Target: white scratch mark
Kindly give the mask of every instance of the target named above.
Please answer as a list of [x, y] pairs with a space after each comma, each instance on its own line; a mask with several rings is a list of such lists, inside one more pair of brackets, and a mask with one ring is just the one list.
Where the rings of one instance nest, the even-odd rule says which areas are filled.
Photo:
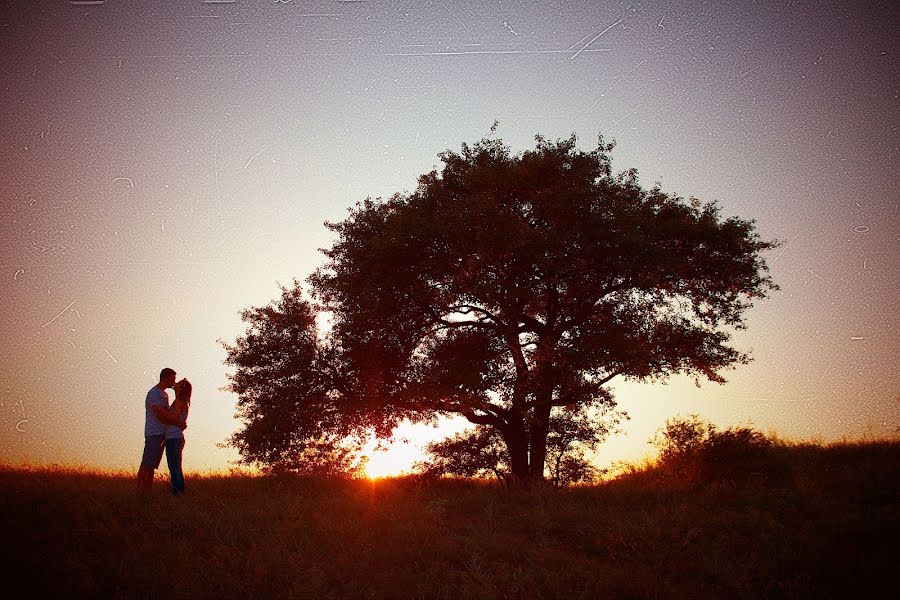
[[16, 426], [16, 430], [23, 433], [25, 432], [24, 427], [23, 429], [24, 424], [28, 422], [28, 419], [22, 419], [17, 422]]
[[117, 360], [110, 354], [108, 350], [104, 349], [104, 352], [112, 359], [115, 364], [119, 364]]
[[502, 23], [502, 25], [514, 35], [518, 37], [519, 35], [508, 23], [505, 19]]
[[263, 148], [250, 158], [244, 166], [245, 167], [242, 168], [247, 169], [254, 159], [267, 149], [267, 145], [266, 144]]
[[[781, 251], [772, 261], [772, 264], [776, 263], [782, 256], [785, 253], [787, 249], [787, 245], [786, 243], [784, 247]], [[794, 240], [795, 241], [800, 238], [799, 237]]]
[[[615, 80], [620, 80], [626, 78], [661, 51], [673, 45], [694, 31], [705, 19], [707, 15], [703, 15], [690, 29], [670, 42], [657, 49], [644, 59], [635, 64], [630, 70], [623, 74], [616, 77]], [[597, 98], [586, 110], [585, 112], [591, 112], [605, 95], [605, 93], [601, 93]]]
[[[628, 76], [651, 58], [661, 51], [673, 45], [694, 31], [705, 19], [705, 15], [686, 32], [668, 44], [662, 46], [652, 53], [646, 58], [638, 63], [622, 77]], [[748, 73], [753, 70], [752, 68]]]
[[219, 178], [218, 165], [218, 137], [215, 138], [214, 145], [214, 177], [216, 201], [223, 239], [225, 236], [224, 215], [222, 213], [221, 199]]
[[866, 339], [862, 336], [851, 336], [850, 339], [853, 340], [861, 340]]
[[661, 18], [657, 25], [659, 27], [665, 29], [665, 28], [662, 24], [665, 18], [664, 16], [663, 18]]
[[[386, 57], [419, 57], [442, 56], [481, 55], [547, 54], [568, 54], [570, 51], [562, 50], [483, 50], [481, 51], [444, 51], [413, 53], [385, 53], [380, 55]], [[608, 52], [612, 49], [605, 48], [601, 49], [594, 49], [582, 50], [585, 52]]]
[[110, 373], [101, 367], [98, 367], [98, 371], [99, 370], [105, 374], [107, 375], [111, 375]]
[[14, 275], [14, 279], [15, 281], [20, 273], [25, 273], [24, 269], [20, 269], [16, 271]]
[[41, 326], [42, 328], [47, 326], [56, 320], [61, 316], [73, 306], [75, 301], [73, 300], [70, 304], [52, 319]]
[[112, 180], [113, 183], [120, 180], [126, 181], [129, 183], [131, 188], [135, 188], [134, 187], [133, 181], [129, 178], [125, 177], [117, 177]]
[[609, 126], [611, 127], [616, 125], [629, 117], [639, 110], [640, 107], [639, 104], [629, 112], [615, 121]]
[[623, 19], [620, 19], [605, 29], [600, 33], [584, 45], [580, 50], [570, 57], [570, 60], [575, 58], [585, 50], [591, 44], [598, 39], [608, 31], [623, 21]]
[[572, 51], [586, 39], [590, 36], [590, 32], [589, 34], [587, 34], [581, 38], [567, 49], [567, 52]]

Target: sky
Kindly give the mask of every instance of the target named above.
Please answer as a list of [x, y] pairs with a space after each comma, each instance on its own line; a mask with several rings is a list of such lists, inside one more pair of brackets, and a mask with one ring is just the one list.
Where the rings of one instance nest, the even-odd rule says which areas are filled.
[[[536, 133], [553, 140], [576, 133], [581, 149], [595, 148], [598, 134], [615, 141], [614, 170], [637, 168], [644, 186], [720, 204], [724, 215], [754, 219], [762, 237], [783, 242], [766, 256], [780, 290], [755, 305], [733, 343], [755, 361], [727, 373], [724, 385], [673, 378], [667, 385], [612, 382], [620, 405], [632, 417], [598, 453], [599, 463], [637, 459], [652, 451], [646, 440], [672, 416], [697, 413], [721, 426], [746, 425], [790, 439], [824, 441], [900, 436], [900, 163], [898, 157], [900, 110], [900, 10], [887, 2], [546, 1], [534, 2], [219, 0], [173, 2], [59, 1], [6, 5], [0, 19], [2, 215], [0, 230], [0, 464], [77, 466], [136, 471], [143, 443], [144, 397], [167, 365], [195, 387], [184, 460], [186, 471], [229, 470], [239, 455], [221, 444], [239, 428], [220, 341], [232, 342], [245, 331], [239, 312], [277, 299], [280, 285], [304, 279], [325, 260], [320, 251], [335, 240], [323, 222], [342, 220], [355, 202], [415, 189], [418, 176], [440, 166], [439, 153], [495, 133], [518, 152], [533, 148]], [[458, 422], [441, 429], [405, 428], [384, 473], [414, 459], [422, 440], [461, 428]]]

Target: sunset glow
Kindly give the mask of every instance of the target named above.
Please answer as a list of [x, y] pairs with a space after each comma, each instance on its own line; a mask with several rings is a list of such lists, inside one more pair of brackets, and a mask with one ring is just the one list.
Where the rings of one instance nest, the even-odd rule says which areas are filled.
[[[666, 384], [613, 380], [617, 401], [632, 417], [598, 452], [598, 462], [640, 458], [651, 450], [646, 441], [668, 416], [696, 413], [722, 426], [746, 424], [793, 439], [839, 440], [893, 436], [900, 432], [900, 259], [900, 135], [898, 125], [896, 9], [874, 3], [562, 2], [237, 2], [91, 3], [82, 2], [22, 3], [2, 15], [3, 217], [0, 221], [0, 463], [135, 470], [142, 457], [145, 395], [166, 366], [195, 386], [183, 458], [185, 471], [224, 470], [241, 457], [223, 442], [243, 426], [227, 384], [221, 340], [231, 343], [244, 332], [240, 311], [269, 303], [294, 278], [302, 282], [320, 266], [335, 237], [323, 224], [342, 221], [356, 202], [415, 190], [420, 176], [439, 166], [439, 153], [494, 134], [516, 150], [533, 148], [536, 133], [553, 140], [577, 135], [579, 148], [595, 149], [598, 133], [615, 142], [612, 170], [637, 169], [643, 187], [719, 203], [723, 215], [755, 220], [761, 238], [783, 242], [765, 258], [780, 289], [748, 311], [747, 330], [734, 332], [734, 348], [751, 353], [754, 362], [725, 373], [725, 386], [676, 378]], [[377, 478], [409, 471], [427, 440], [460, 430], [456, 423], [427, 431], [398, 431], [388, 450], [372, 452], [367, 474]]]
[[421, 449], [405, 444], [395, 444], [386, 450], [373, 452], [369, 457], [366, 468], [366, 475], [372, 479], [402, 475], [410, 472], [416, 462], [422, 460], [423, 456]]
[[367, 477], [374, 479], [408, 474], [413, 471], [413, 466], [427, 457], [425, 449], [428, 443], [456, 434], [472, 426], [463, 418], [445, 420], [437, 427], [421, 424], [412, 424], [407, 421], [398, 426], [391, 441], [383, 442], [380, 447], [373, 439], [363, 448], [363, 455], [369, 457], [365, 469]]

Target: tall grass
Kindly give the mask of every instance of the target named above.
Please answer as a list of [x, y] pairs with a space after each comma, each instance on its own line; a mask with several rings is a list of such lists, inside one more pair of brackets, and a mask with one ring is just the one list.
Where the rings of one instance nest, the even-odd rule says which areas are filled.
[[150, 498], [136, 497], [132, 477], [61, 469], [0, 469], [0, 517], [5, 535], [4, 583], [28, 597], [182, 598], [894, 598], [899, 585], [897, 544], [900, 537], [899, 442], [877, 442], [826, 446], [778, 444], [774, 450], [787, 469], [779, 481], [719, 481], [679, 485], [661, 465], [647, 464], [602, 485], [562, 490], [516, 491], [485, 483], [407, 478], [372, 482], [218, 475], [189, 477], [187, 497], [171, 498], [165, 481], [157, 480]]

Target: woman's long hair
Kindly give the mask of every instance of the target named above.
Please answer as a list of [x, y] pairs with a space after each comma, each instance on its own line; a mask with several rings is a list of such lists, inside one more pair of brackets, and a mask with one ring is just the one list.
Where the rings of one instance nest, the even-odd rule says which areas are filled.
[[186, 379], [181, 380], [181, 394], [176, 393], [176, 399], [184, 400], [185, 404], [189, 406], [191, 402], [192, 386], [190, 382]]

